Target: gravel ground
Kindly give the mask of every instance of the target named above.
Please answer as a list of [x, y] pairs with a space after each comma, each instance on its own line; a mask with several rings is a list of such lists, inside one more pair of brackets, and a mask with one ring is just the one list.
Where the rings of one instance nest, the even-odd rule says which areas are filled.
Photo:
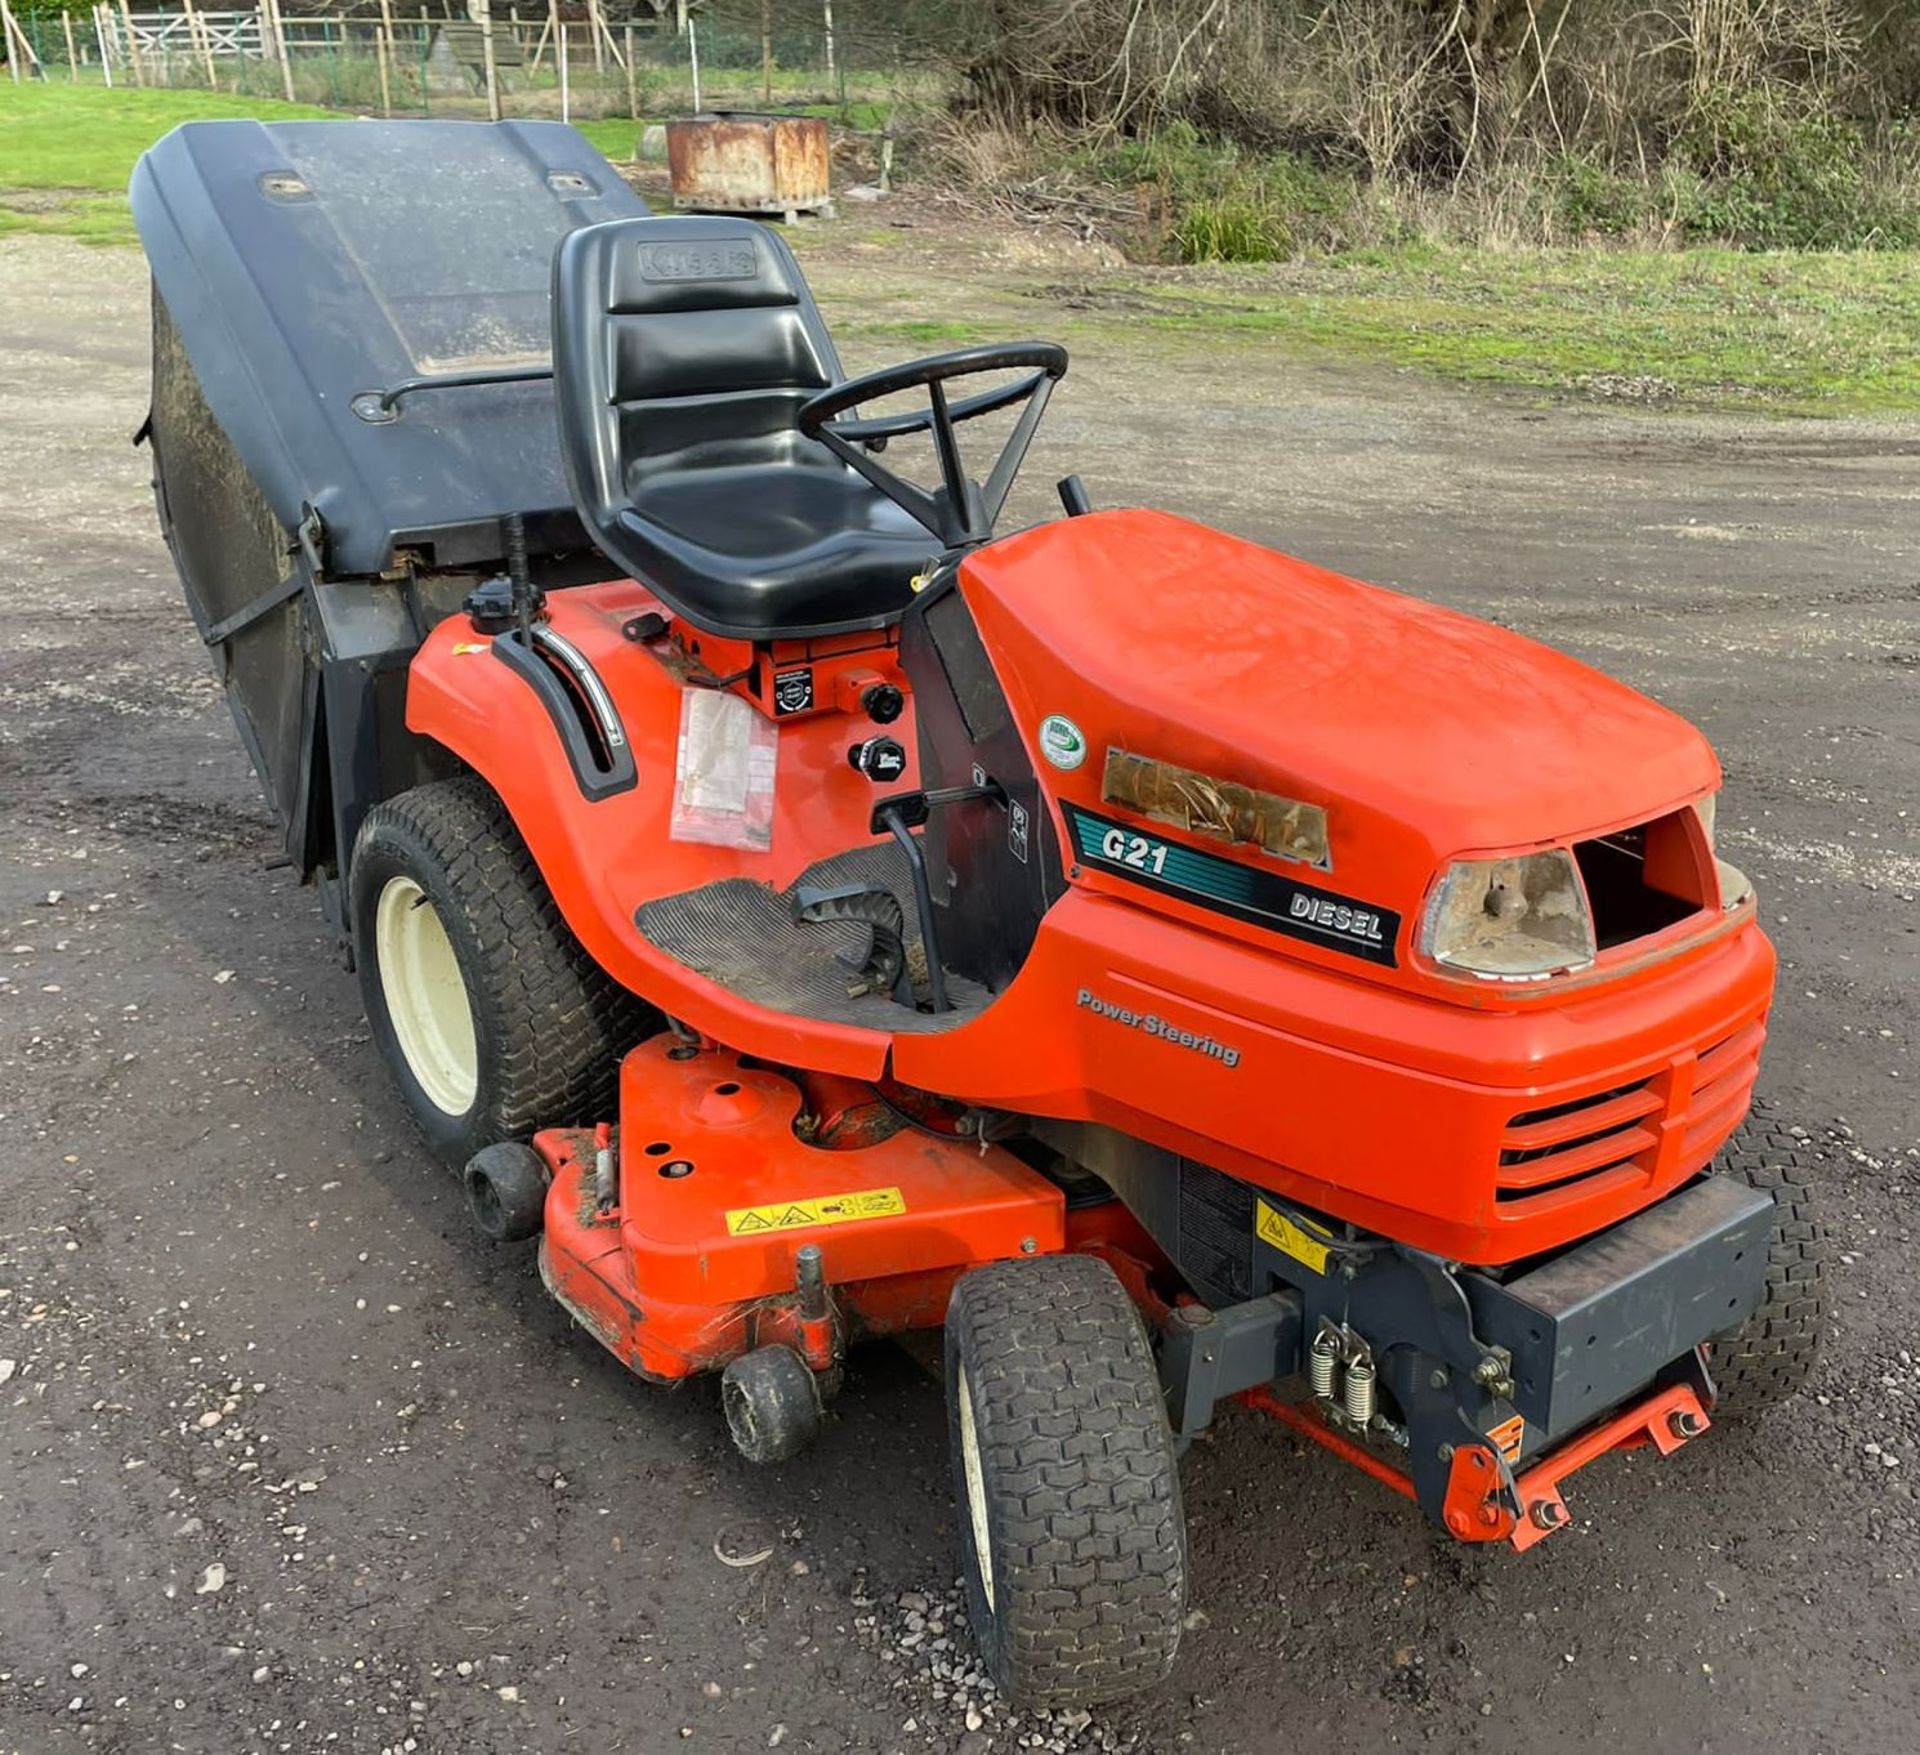
[[1186, 1464], [1195, 1610], [1175, 1678], [1146, 1699], [1096, 1715], [1012, 1716], [975, 1670], [957, 1594], [938, 1386], [894, 1348], [858, 1356], [826, 1440], [783, 1470], [756, 1473], [732, 1457], [708, 1387], [666, 1395], [627, 1377], [541, 1293], [526, 1253], [481, 1244], [391, 1096], [311, 896], [292, 884], [155, 534], [144, 459], [126, 444], [144, 409], [145, 282], [137, 256], [45, 239], [0, 240], [0, 1096], [0, 1751], [746, 1751], [1266, 1751], [1276, 1746], [1840, 1752], [1910, 1747], [1919, 1698], [1920, 1289], [1911, 1270], [1920, 802], [1920, 435], [1909, 429], [1687, 421], [1449, 391], [1412, 377], [1300, 367], [1276, 340], [1213, 349], [1049, 302], [1072, 257], [1020, 237], [884, 227], [871, 216], [800, 239], [825, 307], [859, 364], [918, 350], [888, 328], [943, 317], [1069, 335], [1077, 359], [1030, 479], [1081, 469], [1099, 501], [1150, 500], [1512, 624], [1607, 667], [1702, 723], [1729, 766], [1723, 833], [1759, 884], [1784, 965], [1767, 1085], [1823, 1161], [1840, 1256], [1833, 1344], [1817, 1395], [1749, 1430], [1723, 1430], [1669, 1462], [1613, 1457], [1578, 1478], [1574, 1527], [1525, 1557], [1455, 1547], [1366, 1480], [1251, 1415], [1229, 1415]]

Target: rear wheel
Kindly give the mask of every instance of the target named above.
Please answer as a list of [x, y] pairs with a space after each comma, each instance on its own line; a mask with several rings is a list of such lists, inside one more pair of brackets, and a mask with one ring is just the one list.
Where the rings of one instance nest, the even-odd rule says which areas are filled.
[[436, 1153], [457, 1169], [484, 1146], [524, 1137], [540, 1126], [588, 1121], [611, 1115], [618, 1058], [650, 1026], [651, 1010], [603, 973], [573, 938], [505, 809], [483, 783], [471, 776], [422, 786], [384, 802], [369, 813], [356, 840], [350, 876], [350, 908], [363, 996], [373, 1038], [409, 1108]]
[[964, 1276], [955, 1287], [946, 1322], [946, 1367], [951, 1445], [970, 1617], [989, 1671], [1002, 1691], [1021, 1706], [1088, 1706], [1126, 1696], [1161, 1680], [1172, 1665], [1182, 1628], [1186, 1575], [1186, 1544], [1175, 1454], [1152, 1355], [1136, 1309], [1110, 1269], [1096, 1258], [1074, 1255], [994, 1264]]
[[1766, 1291], [1762, 1305], [1740, 1329], [1714, 1340], [1710, 1365], [1719, 1395], [1716, 1413], [1735, 1418], [1786, 1400], [1803, 1388], [1816, 1365], [1824, 1323], [1827, 1240], [1817, 1201], [1812, 1156], [1803, 1143], [1765, 1111], [1756, 1109], [1723, 1152], [1716, 1168], [1774, 1196], [1775, 1208], [1769, 1239]]

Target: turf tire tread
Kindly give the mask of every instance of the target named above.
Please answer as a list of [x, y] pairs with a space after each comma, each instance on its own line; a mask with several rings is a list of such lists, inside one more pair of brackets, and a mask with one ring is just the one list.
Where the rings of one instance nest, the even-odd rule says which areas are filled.
[[[495, 794], [475, 775], [425, 784], [383, 802], [367, 815], [356, 842], [356, 871], [369, 851], [399, 857], [446, 917], [463, 965], [481, 1047], [481, 1088], [457, 1150], [528, 1136], [540, 1127], [591, 1122], [614, 1115], [619, 1058], [658, 1023], [658, 1013], [598, 967], [570, 931], [519, 832]], [[379, 982], [364, 938], [359, 953], [373, 985]]]
[[[971, 1555], [966, 1568], [970, 1610], [991, 1670], [1004, 1691], [1022, 1706], [1089, 1706], [1128, 1695], [1163, 1678], [1172, 1664], [1182, 1628], [1188, 1564], [1177, 1465], [1152, 1353], [1133, 1303], [1107, 1265], [1089, 1256], [1069, 1255], [990, 1264], [958, 1282], [947, 1319], [950, 1400], [961, 1360], [975, 1394], [976, 1422], [994, 1557], [995, 1603], [989, 1610]], [[956, 1415], [953, 1421], [958, 1512], [964, 1529], [968, 1518]]]
[[1769, 1236], [1766, 1294], [1760, 1307], [1742, 1328], [1714, 1342], [1711, 1367], [1720, 1398], [1717, 1411], [1734, 1418], [1788, 1400], [1806, 1386], [1818, 1362], [1826, 1311], [1825, 1271], [1829, 1245], [1817, 1198], [1817, 1162], [1806, 1142], [1764, 1109], [1757, 1107], [1723, 1150], [1717, 1168], [1774, 1197], [1775, 1214]]

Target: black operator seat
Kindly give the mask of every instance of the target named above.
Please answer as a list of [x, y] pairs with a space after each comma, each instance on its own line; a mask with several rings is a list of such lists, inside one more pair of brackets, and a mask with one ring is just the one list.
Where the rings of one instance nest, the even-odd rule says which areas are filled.
[[795, 412], [810, 396], [845, 377], [818, 311], [785, 241], [758, 223], [727, 217], [676, 216], [607, 222], [573, 231], [561, 242], [554, 261], [553, 358], [562, 454], [575, 506], [604, 553], [703, 631], [740, 638], [802, 637], [886, 626], [911, 599], [911, 582], [941, 547], [928, 531], [795, 426]]

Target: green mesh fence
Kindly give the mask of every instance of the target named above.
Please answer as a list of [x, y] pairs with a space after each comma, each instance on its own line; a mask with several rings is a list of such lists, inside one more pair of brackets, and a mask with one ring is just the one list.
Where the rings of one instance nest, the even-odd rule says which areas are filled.
[[[16, 19], [40, 65], [22, 64], [26, 75], [59, 81], [222, 91], [250, 99], [286, 98], [358, 114], [485, 117], [489, 112], [482, 31], [466, 16], [391, 4], [384, 22], [378, 9], [361, 3], [350, 16], [283, 16], [284, 64], [264, 14], [252, 11], [131, 12], [137, 55], [128, 46], [128, 17], [115, 5], [61, 12], [16, 7]], [[580, 4], [555, 9], [494, 7], [495, 76], [501, 113], [507, 117], [653, 120], [706, 107], [825, 113], [855, 128], [881, 128], [894, 104], [930, 90], [931, 75], [909, 67], [862, 63], [862, 40], [843, 34], [830, 58], [825, 28], [796, 25], [789, 7], [778, 32], [767, 39], [697, 14], [687, 35], [643, 6], [621, 20]]]

